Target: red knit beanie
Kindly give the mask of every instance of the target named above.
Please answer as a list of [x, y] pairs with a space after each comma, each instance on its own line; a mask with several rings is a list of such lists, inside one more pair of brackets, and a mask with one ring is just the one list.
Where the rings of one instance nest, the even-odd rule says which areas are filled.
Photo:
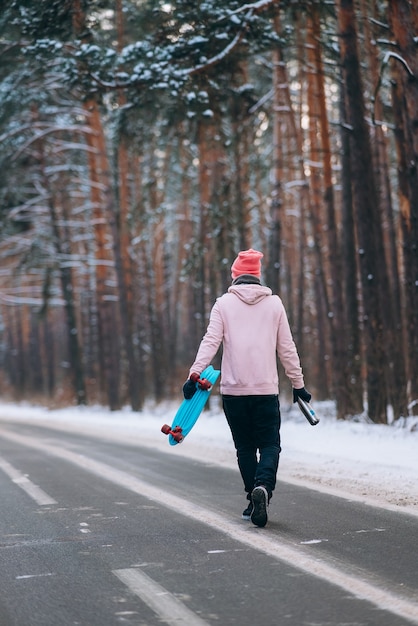
[[252, 275], [260, 278], [261, 274], [261, 260], [264, 255], [258, 251], [250, 248], [250, 249], [240, 252], [231, 267], [231, 274], [233, 279], [235, 279], [241, 275]]

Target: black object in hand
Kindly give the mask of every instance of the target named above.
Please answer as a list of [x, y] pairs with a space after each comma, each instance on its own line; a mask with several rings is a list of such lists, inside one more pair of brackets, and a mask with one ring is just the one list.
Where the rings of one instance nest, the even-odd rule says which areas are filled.
[[296, 403], [298, 399], [299, 398], [300, 398], [306, 402], [310, 402], [312, 396], [311, 395], [305, 388], [306, 387], [301, 387], [303, 388], [297, 389], [293, 388], [293, 402]]

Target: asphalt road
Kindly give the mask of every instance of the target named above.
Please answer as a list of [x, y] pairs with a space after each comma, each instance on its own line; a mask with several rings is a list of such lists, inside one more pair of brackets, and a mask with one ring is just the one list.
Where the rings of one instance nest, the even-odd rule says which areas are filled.
[[418, 623], [418, 518], [353, 502], [279, 481], [270, 510], [268, 526], [262, 530], [239, 518], [246, 503], [238, 472], [164, 453], [132, 443], [128, 445], [28, 425], [1, 422], [0, 427], [0, 559], [0, 626], [107, 626], [116, 625], [247, 626], [402, 626]]

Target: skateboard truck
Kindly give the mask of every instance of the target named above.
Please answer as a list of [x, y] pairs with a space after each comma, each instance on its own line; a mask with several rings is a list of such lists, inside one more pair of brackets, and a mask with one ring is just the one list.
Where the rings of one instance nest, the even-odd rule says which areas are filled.
[[200, 378], [199, 374], [193, 373], [190, 376], [190, 380], [193, 382], [198, 384], [199, 389], [203, 390], [208, 391], [211, 389], [212, 385], [206, 378]]
[[171, 435], [173, 438], [177, 443], [181, 443], [184, 439], [184, 437], [182, 433], [183, 429], [179, 426], [175, 426], [173, 430], [169, 425], [165, 424], [161, 427], [161, 432], [167, 435]]

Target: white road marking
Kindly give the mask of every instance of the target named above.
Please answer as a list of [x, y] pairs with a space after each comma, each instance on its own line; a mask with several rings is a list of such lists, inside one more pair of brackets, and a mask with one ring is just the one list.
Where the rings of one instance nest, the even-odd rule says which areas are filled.
[[16, 576], [15, 579], [18, 580], [34, 578], [43, 577], [53, 576], [55, 574], [51, 573], [46, 573], [44, 574], [40, 574], [22, 575]]
[[218, 549], [214, 550], [210, 550], [206, 552], [209, 554], [220, 554], [230, 552], [230, 550], [221, 549]]
[[367, 571], [351, 567], [351, 573], [347, 572], [349, 568], [343, 561], [338, 568], [333, 561], [327, 562], [327, 557], [314, 555], [311, 551], [295, 546], [281, 537], [278, 539], [271, 536], [266, 529], [260, 529], [229, 520], [219, 514], [156, 487], [126, 472], [67, 449], [59, 448], [57, 444], [48, 444], [38, 439], [2, 430], [1, 437], [65, 460], [74, 464], [93, 474], [138, 494], [189, 518], [206, 525], [255, 550], [260, 551], [306, 573], [317, 577], [340, 588], [358, 598], [371, 603], [380, 609], [396, 615], [418, 626], [418, 602], [395, 593], [388, 587], [383, 587], [384, 581], [379, 581], [374, 577], [375, 584], [367, 582]]
[[131, 568], [127, 569], [112, 570], [114, 574], [134, 593], [166, 623], [175, 626], [208, 626], [208, 623], [202, 619], [187, 607], [178, 599], [140, 570]]
[[56, 504], [58, 503], [38, 486], [34, 483], [18, 470], [11, 465], [8, 461], [0, 457], [0, 467], [12, 481], [14, 483], [27, 493], [37, 504], [42, 506]]

